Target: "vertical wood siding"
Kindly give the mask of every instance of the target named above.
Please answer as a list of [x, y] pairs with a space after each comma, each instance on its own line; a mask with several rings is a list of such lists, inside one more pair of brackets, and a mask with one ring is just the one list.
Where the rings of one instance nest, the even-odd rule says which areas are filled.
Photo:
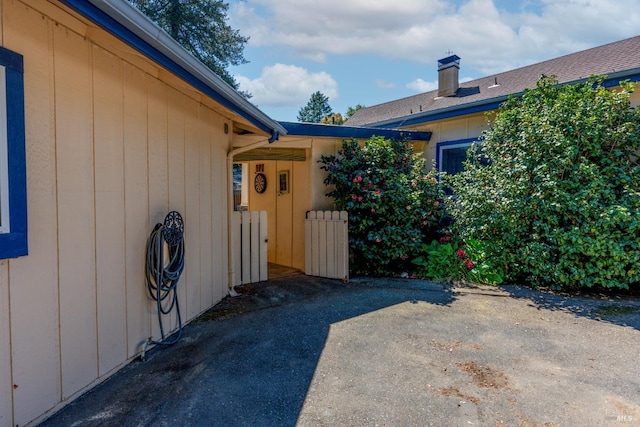
[[[25, 103], [26, 137], [29, 222], [29, 235], [38, 237], [29, 241], [29, 256], [2, 262], [11, 274], [3, 284], [2, 267], [0, 267], [0, 298], [10, 294], [11, 311], [0, 301], [0, 308], [7, 316], [0, 320], [0, 328], [7, 328], [5, 337], [0, 331], [0, 352], [11, 351], [8, 358], [0, 355], [0, 371], [10, 371], [10, 378], [0, 378], [3, 382], [0, 386], [0, 425], [16, 425], [21, 420], [29, 420], [39, 415], [43, 410], [55, 406], [61, 399], [60, 339], [58, 326], [59, 314], [57, 203], [57, 167], [54, 161], [56, 150], [55, 133], [53, 60], [53, 23], [42, 19], [39, 13], [18, 4], [3, 2], [3, 41], [5, 46], [18, 52], [30, 52], [24, 57], [25, 73], [25, 100], [39, 100]], [[17, 31], [17, 36], [9, 36]], [[11, 423], [15, 413], [15, 423]]]
[[[90, 44], [83, 38], [61, 26], [55, 26], [53, 40], [54, 50], [56, 159], [57, 163], [58, 239], [59, 290], [62, 390], [63, 398], [68, 398], [98, 376], [97, 341], [95, 185], [92, 81], [90, 55]], [[16, 331], [12, 336], [19, 340], [20, 332]]]
[[[151, 228], [173, 209], [185, 217], [186, 268], [178, 290], [184, 321], [192, 319], [227, 294], [227, 190], [226, 153], [230, 142], [222, 127], [229, 120], [198, 100], [200, 95], [141, 57], [132, 54], [129, 48], [47, 2], [34, 0], [3, 0], [2, 5], [1, 37], [3, 46], [24, 55], [29, 227], [29, 256], [0, 261], [0, 427], [23, 425], [44, 415], [119, 368], [140, 352], [142, 344], [150, 337], [159, 338], [155, 305], [147, 295], [144, 280], [145, 247]], [[165, 327], [176, 328], [177, 316], [165, 319]]]

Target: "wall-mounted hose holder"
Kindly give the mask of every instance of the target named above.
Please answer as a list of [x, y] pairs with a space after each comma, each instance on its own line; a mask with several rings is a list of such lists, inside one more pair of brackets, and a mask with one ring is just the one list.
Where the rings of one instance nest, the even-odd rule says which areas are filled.
[[[150, 339], [143, 347], [142, 359], [148, 344], [172, 345], [179, 341], [182, 335], [182, 323], [177, 293], [177, 286], [181, 275], [184, 269], [184, 223], [181, 215], [177, 211], [172, 211], [166, 216], [163, 224], [157, 223], [149, 237], [147, 245], [146, 268], [146, 279], [147, 287], [150, 297], [156, 301], [161, 338], [159, 341]], [[166, 336], [162, 319], [164, 315], [168, 315], [175, 308], [177, 314], [178, 324], [178, 330], [173, 336]]]

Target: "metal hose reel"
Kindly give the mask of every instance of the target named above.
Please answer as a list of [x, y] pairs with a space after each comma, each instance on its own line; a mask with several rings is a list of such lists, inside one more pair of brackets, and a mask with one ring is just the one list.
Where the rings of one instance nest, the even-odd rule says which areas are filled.
[[[164, 222], [156, 224], [149, 237], [147, 245], [146, 268], [146, 277], [147, 289], [151, 298], [156, 301], [161, 336], [161, 340], [155, 341], [150, 338], [145, 346], [149, 344], [172, 345], [179, 341], [182, 335], [182, 323], [177, 294], [177, 286], [181, 275], [184, 269], [184, 224], [182, 216], [176, 211], [171, 211], [166, 216]], [[170, 313], [175, 308], [177, 313], [178, 323], [178, 333], [173, 337], [165, 335], [162, 316]]]
[[170, 246], [176, 246], [182, 241], [184, 233], [184, 223], [181, 215], [176, 211], [170, 211], [165, 218], [162, 231], [165, 242]]

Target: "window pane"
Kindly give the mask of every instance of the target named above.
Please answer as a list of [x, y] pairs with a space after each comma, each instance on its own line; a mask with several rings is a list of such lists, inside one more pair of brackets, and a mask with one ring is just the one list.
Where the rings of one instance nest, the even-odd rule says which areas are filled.
[[442, 155], [440, 160], [441, 166], [441, 170], [449, 174], [455, 174], [463, 171], [463, 163], [466, 159], [466, 154], [468, 146], [463, 147], [449, 148], [442, 149]]

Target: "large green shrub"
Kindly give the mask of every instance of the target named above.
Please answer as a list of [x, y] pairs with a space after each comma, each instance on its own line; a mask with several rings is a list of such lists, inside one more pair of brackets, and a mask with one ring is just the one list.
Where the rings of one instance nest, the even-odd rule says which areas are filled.
[[334, 188], [326, 195], [333, 197], [337, 208], [346, 210], [349, 214], [349, 239], [352, 271], [356, 274], [388, 275], [400, 272], [410, 264], [410, 260], [420, 251], [422, 242], [433, 239], [444, 213], [438, 181], [429, 173], [424, 173], [424, 162], [420, 154], [415, 154], [411, 145], [407, 142], [391, 140], [374, 136], [361, 146], [356, 140], [344, 141], [337, 156], [321, 156], [322, 169], [328, 172], [324, 183]]
[[482, 241], [472, 240], [465, 242], [457, 242], [448, 235], [441, 237], [438, 241], [434, 240], [429, 244], [422, 243], [422, 255], [412, 260], [417, 267], [417, 276], [449, 281], [464, 279], [481, 284], [501, 284], [503, 280], [503, 273], [494, 265], [493, 261], [486, 252]]
[[592, 78], [584, 84], [559, 86], [553, 78], [542, 76], [535, 89], [527, 90], [521, 98], [511, 97], [500, 109], [490, 129], [481, 138], [482, 143], [471, 147], [465, 171], [448, 179], [455, 195], [452, 206], [457, 228], [462, 237], [483, 241], [494, 262], [505, 270], [509, 280], [525, 280], [534, 285], [556, 288], [599, 287], [626, 288], [640, 284], [640, 168], [637, 154], [640, 147], [640, 112], [630, 107], [629, 97], [635, 86], [624, 82], [619, 90], [611, 91], [601, 87], [602, 78]]

